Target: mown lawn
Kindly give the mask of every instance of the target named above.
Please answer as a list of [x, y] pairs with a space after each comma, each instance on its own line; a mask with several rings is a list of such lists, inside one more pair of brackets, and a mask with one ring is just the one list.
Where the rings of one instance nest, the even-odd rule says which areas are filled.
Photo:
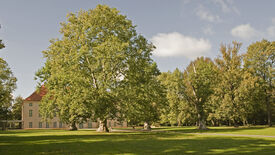
[[[89, 130], [70, 131], [60, 130], [28, 130], [0, 131], [0, 155], [13, 154], [235, 154], [275, 154], [275, 138], [247, 137], [224, 136], [210, 135], [202, 135], [194, 134], [200, 132], [192, 127], [180, 128], [170, 128], [157, 128], [150, 132], [125, 132], [99, 133]], [[244, 128], [216, 127], [204, 132], [217, 133], [223, 133], [253, 135], [266, 135], [275, 136], [275, 128], [256, 127]]]

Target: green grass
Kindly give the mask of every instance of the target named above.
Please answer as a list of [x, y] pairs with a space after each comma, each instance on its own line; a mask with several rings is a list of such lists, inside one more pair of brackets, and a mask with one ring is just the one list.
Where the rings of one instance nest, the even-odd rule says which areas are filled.
[[[0, 131], [0, 155], [13, 154], [275, 154], [275, 138], [245, 137], [206, 135], [201, 135], [193, 134], [199, 131], [191, 127], [175, 128], [166, 128], [157, 128], [152, 132], [133, 132], [99, 133], [89, 130], [70, 131], [60, 130], [26, 130]], [[216, 127], [203, 132], [216, 133], [223, 133], [253, 135], [275, 135], [275, 128], [256, 127], [244, 128]]]

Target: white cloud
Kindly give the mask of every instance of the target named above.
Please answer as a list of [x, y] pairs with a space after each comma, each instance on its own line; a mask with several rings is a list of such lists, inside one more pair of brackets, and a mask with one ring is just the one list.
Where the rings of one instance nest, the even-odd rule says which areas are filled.
[[182, 56], [191, 59], [193, 59], [199, 56], [207, 55], [210, 49], [211, 49], [211, 45], [209, 41], [202, 38], [199, 39], [188, 36], [185, 36], [177, 32], [172, 32], [174, 33], [160, 33], [152, 37], [151, 41], [156, 47], [156, 48], [153, 52], [154, 56], [165, 57]]
[[220, 6], [222, 10], [224, 13], [228, 13], [235, 12], [235, 13], [240, 14], [239, 10], [234, 6], [234, 2], [231, 0], [212, 0], [216, 5]]
[[202, 29], [204, 34], [209, 35], [213, 35], [214, 33], [213, 29], [211, 28], [213, 27], [208, 26], [206, 27], [205, 27]]
[[205, 20], [209, 22], [220, 22], [221, 20], [219, 16], [218, 15], [214, 15], [209, 12], [206, 8], [201, 5], [196, 9], [196, 14], [200, 19]]
[[231, 35], [235, 37], [242, 38], [240, 39], [248, 40], [259, 36], [260, 34], [260, 32], [259, 32], [252, 27], [251, 28], [250, 24], [245, 24], [237, 26], [231, 30]]

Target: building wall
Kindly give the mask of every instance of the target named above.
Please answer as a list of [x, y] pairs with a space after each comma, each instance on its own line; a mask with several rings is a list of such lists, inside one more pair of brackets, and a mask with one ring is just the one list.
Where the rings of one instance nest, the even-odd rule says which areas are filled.
[[[23, 103], [22, 108], [22, 113], [23, 127], [24, 129], [35, 128], [47, 128], [46, 125], [47, 123], [43, 121], [41, 117], [39, 115], [39, 101], [26, 101], [26, 99]], [[54, 117], [54, 118], [48, 121], [48, 128], [69, 128], [69, 126], [61, 122], [58, 117]], [[88, 122], [81, 124], [77, 124], [77, 127], [80, 128], [98, 128], [99, 124], [100, 123], [96, 122], [88, 121]], [[121, 123], [117, 121], [113, 120], [108, 120], [107, 122], [107, 126], [110, 127], [127, 127], [127, 122], [123, 122]], [[30, 110], [32, 110], [32, 116], [30, 116]], [[62, 127], [58, 126], [61, 124], [59, 123], [62, 123]], [[43, 124], [41, 125], [43, 126], [39, 126], [39, 123]], [[56, 125], [56, 126], [53, 125], [57, 124]], [[31, 122], [31, 126], [30, 124]]]

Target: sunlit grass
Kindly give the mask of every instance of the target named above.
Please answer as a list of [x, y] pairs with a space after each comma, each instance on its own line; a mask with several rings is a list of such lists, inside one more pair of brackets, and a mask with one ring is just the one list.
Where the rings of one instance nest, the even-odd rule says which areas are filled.
[[[191, 134], [198, 131], [193, 127], [173, 128], [169, 127], [165, 128], [157, 128], [150, 132], [124, 132], [100, 133], [89, 130], [70, 131], [62, 130], [28, 130], [0, 131], [0, 155], [13, 154], [275, 154], [275, 138], [247, 137], [224, 136], [216, 135], [203, 135]], [[222, 133], [254, 135], [275, 135], [275, 128], [256, 127], [248, 128], [239, 128], [239, 129], [227, 127], [216, 127], [203, 132], [218, 133]]]

